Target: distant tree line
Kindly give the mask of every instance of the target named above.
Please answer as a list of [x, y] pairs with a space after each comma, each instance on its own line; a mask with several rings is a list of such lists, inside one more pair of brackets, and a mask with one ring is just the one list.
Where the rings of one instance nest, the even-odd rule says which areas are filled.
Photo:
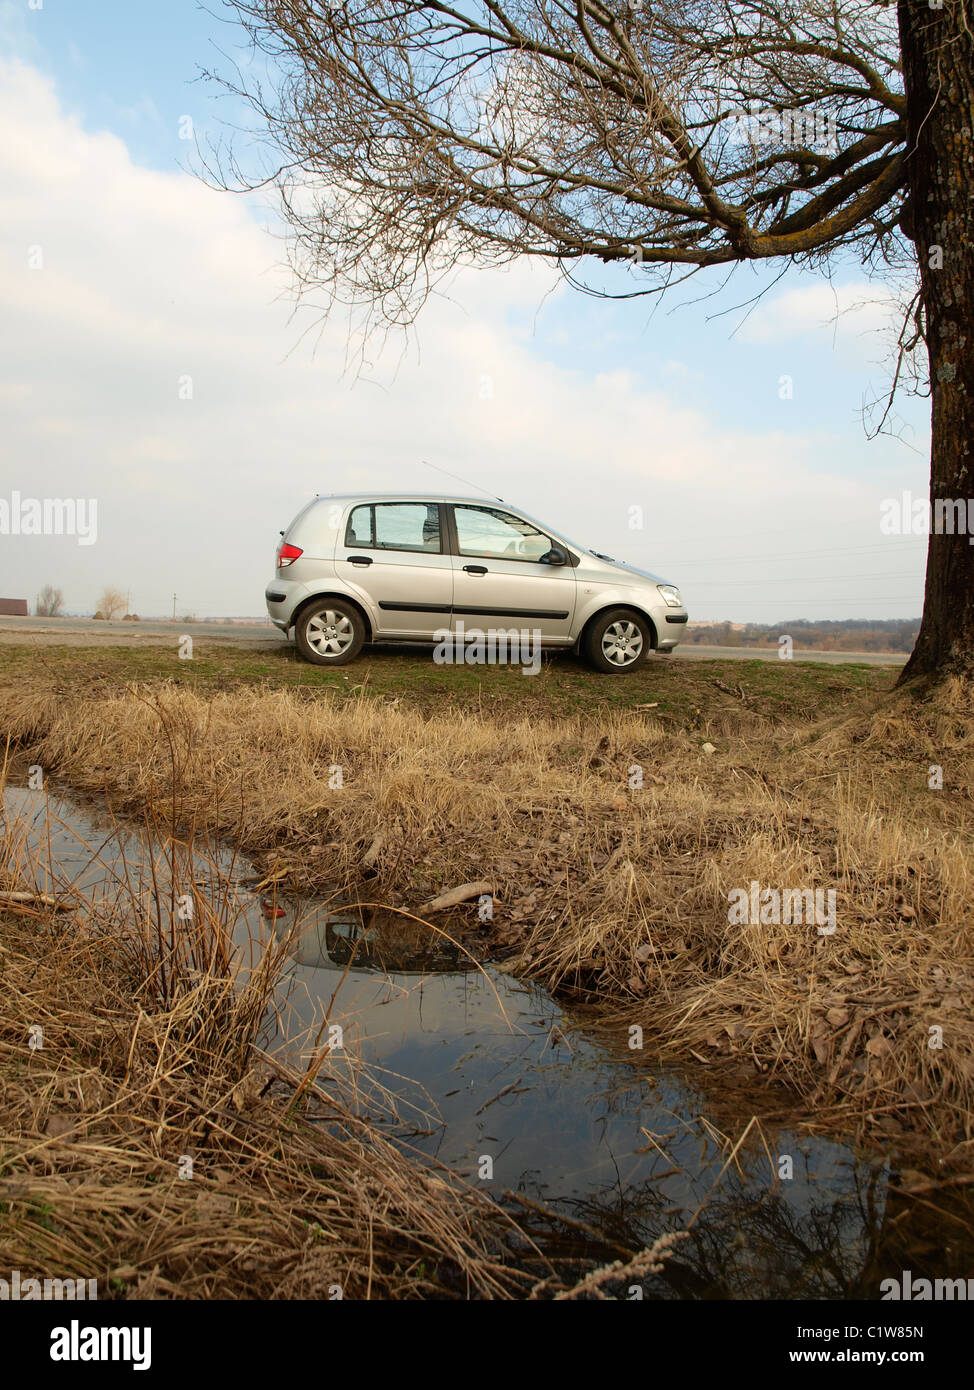
[[[127, 621], [139, 621], [139, 615], [127, 611], [127, 595], [118, 589], [113, 587], [106, 587], [99, 597], [96, 611], [93, 616], [97, 620], [112, 620], [123, 618]], [[64, 595], [61, 589], [48, 584], [38, 594], [35, 603], [35, 615], [39, 617], [53, 617], [64, 616]], [[189, 617], [183, 621], [192, 621]]]
[[909, 653], [913, 650], [921, 620], [915, 619], [866, 620], [860, 619], [836, 620], [796, 620], [774, 624], [732, 624], [728, 622], [692, 625], [683, 639], [685, 643], [737, 647], [775, 646], [783, 634], [791, 635], [795, 649]]

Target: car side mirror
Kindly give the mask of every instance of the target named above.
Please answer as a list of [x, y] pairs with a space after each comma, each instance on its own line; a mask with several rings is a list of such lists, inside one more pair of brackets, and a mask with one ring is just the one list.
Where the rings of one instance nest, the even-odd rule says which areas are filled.
[[548, 564], [560, 566], [568, 563], [568, 558], [566, 552], [559, 547], [552, 547], [546, 554], [541, 557], [541, 561]]

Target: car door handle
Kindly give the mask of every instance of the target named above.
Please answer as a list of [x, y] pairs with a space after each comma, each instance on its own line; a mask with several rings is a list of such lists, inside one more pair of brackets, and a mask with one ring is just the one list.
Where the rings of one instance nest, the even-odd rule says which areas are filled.
[[349, 562], [353, 564], [369, 566], [373, 563], [372, 557], [364, 556], [354, 555], [348, 557]]
[[462, 567], [464, 571], [473, 574], [487, 574], [487, 567], [479, 565], [466, 565]]

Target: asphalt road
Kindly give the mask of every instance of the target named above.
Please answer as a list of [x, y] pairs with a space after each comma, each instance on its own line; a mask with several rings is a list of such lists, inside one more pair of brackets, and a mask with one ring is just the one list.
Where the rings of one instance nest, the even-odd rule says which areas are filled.
[[[283, 635], [269, 623], [184, 623], [179, 621], [97, 622], [90, 619], [0, 617], [0, 642], [26, 642], [40, 646], [57, 645], [99, 646], [126, 645], [162, 645], [175, 642], [185, 632], [196, 640], [225, 645], [272, 649], [279, 648], [284, 640]], [[683, 645], [671, 657], [658, 659], [705, 660], [710, 659], [779, 661], [778, 647], [764, 649], [695, 645]], [[872, 666], [902, 666], [907, 658], [903, 654], [826, 651], [802, 651], [795, 649], [792, 660], [832, 664], [866, 664]]]
[[66, 644], [83, 646], [98, 645], [175, 645], [182, 634], [188, 634], [197, 639], [238, 646], [276, 648], [286, 639], [270, 622], [238, 623], [151, 620], [135, 622], [113, 621], [97, 621], [81, 618], [20, 618], [0, 616], [0, 641], [25, 641], [42, 645]]

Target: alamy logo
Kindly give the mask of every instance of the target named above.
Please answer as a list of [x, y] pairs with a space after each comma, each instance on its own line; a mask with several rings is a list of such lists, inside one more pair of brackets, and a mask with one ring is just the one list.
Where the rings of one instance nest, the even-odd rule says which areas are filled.
[[458, 620], [455, 632], [441, 628], [434, 633], [435, 648], [432, 657], [436, 664], [520, 664], [524, 675], [537, 675], [541, 667], [541, 630], [465, 629], [463, 621]]
[[728, 924], [736, 925], [815, 924], [819, 935], [833, 935], [836, 930], [836, 889], [827, 890], [806, 888], [782, 890], [770, 887], [762, 888], [758, 881], [751, 881], [748, 888], [734, 888], [728, 894]]
[[79, 545], [93, 545], [97, 539], [97, 499], [24, 498], [19, 491], [13, 490], [9, 499], [0, 497], [0, 535], [12, 536], [21, 535], [75, 535]]
[[932, 501], [927, 497], [914, 497], [910, 491], [904, 491], [900, 497], [883, 499], [880, 503], [880, 532], [885, 535], [961, 535], [968, 534], [969, 544], [974, 543], [974, 498], [937, 498]]
[[0, 1278], [0, 1301], [65, 1300], [97, 1300], [97, 1279], [47, 1278], [23, 1277], [19, 1268], [11, 1272], [10, 1279]]
[[939, 1279], [914, 1278], [911, 1271], [902, 1271], [900, 1278], [891, 1277], [883, 1280], [880, 1285], [882, 1300], [927, 1301], [965, 1301], [974, 1299], [974, 1278]]
[[834, 153], [838, 152], [838, 132], [834, 115], [830, 111], [807, 108], [797, 108], [780, 110], [762, 106], [758, 101], [747, 101], [740, 107], [733, 108], [727, 113], [734, 122], [734, 134], [752, 146], [771, 145], [782, 147], [796, 147], [819, 148]]
[[151, 1327], [81, 1326], [77, 1320], [72, 1320], [68, 1327], [55, 1327], [51, 1333], [50, 1360], [55, 1361], [131, 1361], [136, 1371], [149, 1369], [151, 1365]]

